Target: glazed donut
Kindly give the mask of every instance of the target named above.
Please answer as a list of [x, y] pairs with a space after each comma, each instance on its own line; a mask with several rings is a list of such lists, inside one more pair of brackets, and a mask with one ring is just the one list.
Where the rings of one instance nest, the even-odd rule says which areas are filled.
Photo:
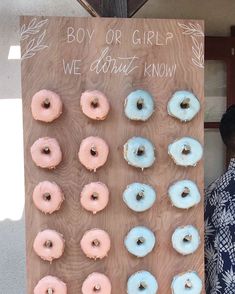
[[177, 140], [168, 146], [168, 152], [169, 154], [177, 165], [182, 166], [196, 166], [197, 162], [201, 160], [203, 153], [203, 149], [201, 144], [196, 140], [190, 137], [184, 137], [182, 138]]
[[80, 201], [82, 206], [87, 210], [93, 212], [93, 214], [95, 214], [100, 211], [104, 209], [107, 205], [109, 200], [109, 191], [107, 187], [104, 183], [98, 182], [93, 182], [84, 186], [81, 192], [80, 197]]
[[184, 209], [188, 209], [196, 205], [200, 202], [201, 198], [200, 193], [197, 186], [193, 181], [187, 180], [183, 180], [175, 182], [173, 185], [169, 186], [168, 194], [172, 203], [172, 205], [178, 208]]
[[56, 277], [50, 276], [46, 276], [40, 280], [34, 289], [34, 294], [67, 294], [67, 287], [65, 283]]
[[61, 161], [62, 159], [62, 153], [59, 145], [56, 139], [47, 137], [43, 137], [45, 138], [40, 138], [34, 142], [34, 143], [31, 147], [31, 153], [32, 159], [36, 165], [42, 168], [46, 168], [51, 169], [55, 168]]
[[128, 164], [133, 166], [139, 168], [143, 169], [152, 166], [155, 160], [155, 150], [153, 144], [148, 140], [142, 137], [133, 137], [127, 141], [124, 146], [124, 157]]
[[91, 294], [95, 293], [104, 294], [111, 294], [111, 283], [109, 279], [106, 275], [96, 272], [94, 272], [87, 277], [83, 283], [82, 288], [82, 294]]
[[64, 201], [64, 197], [63, 193], [61, 189], [56, 183], [47, 181], [43, 181], [38, 184], [35, 188], [33, 192], [33, 201], [36, 207], [43, 212], [51, 214], [56, 211], [60, 209], [62, 202]]
[[83, 113], [88, 117], [94, 120], [104, 120], [108, 114], [110, 108], [108, 100], [106, 96], [102, 93], [99, 91], [96, 90], [92, 91], [85, 91], [81, 96], [80, 103]]
[[34, 241], [33, 246], [35, 253], [39, 256], [44, 260], [52, 262], [55, 259], [57, 259], [61, 257], [64, 251], [65, 243], [65, 242], [62, 235], [56, 231], [47, 229], [38, 233]]
[[45, 122], [51, 122], [57, 118], [62, 114], [62, 102], [59, 96], [55, 93], [51, 91], [47, 90], [43, 89], [45, 90], [41, 90], [34, 95], [32, 99], [31, 106], [32, 115], [35, 120], [37, 120]]
[[174, 232], [172, 236], [172, 245], [175, 250], [179, 253], [183, 255], [186, 255], [194, 253], [198, 248], [200, 244], [200, 236], [198, 231], [195, 227], [191, 225], [187, 225], [187, 226], [177, 228]]
[[176, 92], [175, 92], [171, 99], [169, 101], [167, 106], [168, 114], [180, 120], [181, 121], [186, 122], [192, 120], [200, 110], [200, 103], [197, 97], [192, 93], [188, 91], [178, 91]]
[[172, 294], [200, 294], [202, 290], [203, 284], [202, 286], [202, 281], [198, 275], [198, 273], [193, 271], [189, 271], [189, 272], [178, 274], [180, 275], [175, 276], [172, 282], [171, 288], [172, 290]]
[[130, 276], [127, 283], [127, 293], [130, 294], [136, 294], [140, 293], [149, 294], [156, 294], [158, 291], [158, 284], [156, 279], [150, 272], [146, 271], [139, 271]]
[[142, 212], [147, 210], [152, 207], [156, 199], [156, 193], [154, 189], [149, 185], [148, 185], [141, 183], [133, 183], [129, 185], [128, 185], [124, 192], [123, 193], [123, 200], [130, 209], [137, 212]]
[[145, 121], [149, 119], [153, 113], [154, 111], [154, 103], [153, 98], [147, 91], [141, 90], [137, 90], [130, 93], [125, 100], [124, 109], [125, 114], [130, 120], [134, 120]]
[[108, 233], [103, 230], [99, 229], [92, 229], [88, 231], [83, 235], [83, 236], [80, 243], [82, 250], [87, 257], [94, 259], [101, 259], [105, 257], [108, 253], [110, 249], [111, 243]]
[[78, 154], [79, 159], [82, 165], [83, 165], [89, 170], [97, 171], [96, 170], [96, 169], [104, 165], [107, 160], [107, 159], [109, 152], [109, 148], [106, 142], [102, 139], [98, 137], [94, 137], [90, 136], [92, 137], [88, 137], [81, 142], [80, 148]]
[[153, 249], [155, 245], [155, 236], [152, 231], [145, 227], [141, 226], [138, 226], [131, 229], [125, 238], [124, 242], [125, 246], [129, 253], [133, 254], [135, 256], [139, 257], [143, 257], [149, 254]]

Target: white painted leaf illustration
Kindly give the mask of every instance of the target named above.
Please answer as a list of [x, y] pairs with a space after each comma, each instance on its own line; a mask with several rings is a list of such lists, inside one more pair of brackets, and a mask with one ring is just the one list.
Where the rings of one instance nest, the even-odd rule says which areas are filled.
[[28, 51], [32, 49], [34, 45], [35, 39], [32, 39], [28, 44], [26, 48], [26, 51]]
[[[32, 39], [29, 42], [26, 47], [25, 53], [22, 56], [21, 60], [24, 60], [34, 56], [36, 53], [37, 52], [47, 48], [49, 47], [45, 44], [43, 44], [43, 41], [46, 34], [46, 30], [44, 30], [38, 37], [36, 36]], [[42, 27], [46, 22], [46, 20], [40, 21], [37, 25], [36, 20], [33, 19], [29, 24], [29, 27], [33, 27], [38, 26], [36, 27]], [[28, 39], [24, 37], [27, 35], [25, 35], [24, 34], [23, 39]], [[24, 30], [26, 28], [22, 26]], [[38, 25], [39, 23], [39, 26]]]
[[36, 53], [37, 52], [27, 52], [23, 55], [22, 60], [27, 59], [34, 56]]
[[192, 42], [193, 42], [192, 49], [192, 61], [194, 65], [200, 68], [204, 68], [204, 51], [203, 42], [199, 41], [200, 39], [198, 38], [203, 37], [204, 37], [204, 33], [202, 28], [200, 24], [194, 24], [190, 22], [187, 25], [182, 23], [178, 23], [179, 27], [184, 31], [182, 31], [183, 35], [186, 35], [191, 36]]
[[193, 42], [192, 51], [194, 55], [192, 58], [192, 62], [197, 66], [201, 68], [205, 67], [204, 66], [204, 56], [203, 47], [203, 43], [198, 41], [194, 36], [191, 36]]
[[177, 24], [183, 29], [183, 34], [188, 35], [190, 35], [198, 37], [204, 37], [204, 33], [200, 25], [198, 24], [188, 23], [188, 25], [180, 23]]
[[20, 31], [21, 40], [25, 40], [25, 39], [29, 38], [30, 35], [33, 35], [39, 33], [41, 28], [48, 22], [48, 19], [42, 20], [37, 23], [37, 19], [35, 18], [33, 18], [28, 25], [27, 27], [26, 24], [23, 24]]

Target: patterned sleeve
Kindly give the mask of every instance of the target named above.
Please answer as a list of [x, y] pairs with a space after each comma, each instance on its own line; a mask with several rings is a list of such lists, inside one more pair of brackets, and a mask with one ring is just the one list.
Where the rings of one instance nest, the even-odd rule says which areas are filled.
[[235, 177], [233, 172], [229, 172], [208, 188], [205, 196], [205, 250], [206, 274], [206, 289], [208, 294], [235, 294]]
[[219, 288], [220, 293], [235, 294], [235, 180], [232, 178], [229, 183], [229, 184], [224, 190], [219, 193], [220, 202], [219, 205], [220, 207], [218, 211], [217, 219], [219, 220], [218, 225], [216, 229], [215, 247], [217, 254], [217, 281]]

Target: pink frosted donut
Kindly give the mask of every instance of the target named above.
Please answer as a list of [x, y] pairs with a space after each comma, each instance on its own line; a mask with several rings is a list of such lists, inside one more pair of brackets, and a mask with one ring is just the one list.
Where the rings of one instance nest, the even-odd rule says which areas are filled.
[[31, 105], [31, 109], [32, 113], [34, 119], [37, 120], [45, 122], [51, 122], [60, 116], [62, 112], [62, 103], [60, 97], [55, 93], [51, 91], [47, 90], [43, 89], [45, 90], [41, 90], [34, 95], [32, 99]]
[[109, 199], [109, 191], [107, 187], [104, 183], [98, 182], [93, 182], [84, 186], [81, 192], [80, 196], [80, 200], [81, 204], [86, 210], [91, 211], [92, 211], [94, 215], [95, 213], [102, 210], [107, 206]]
[[61, 161], [62, 159], [62, 153], [59, 145], [56, 139], [47, 137], [43, 137], [45, 138], [40, 138], [36, 141], [34, 143], [31, 147], [31, 155], [33, 160], [36, 165], [42, 168], [46, 168], [51, 169], [55, 168]]
[[34, 189], [33, 194], [33, 201], [36, 207], [40, 210], [45, 213], [49, 213], [50, 214], [60, 209], [60, 207], [64, 199], [64, 197], [63, 193], [61, 189], [56, 183], [47, 181], [43, 181], [38, 184]]
[[92, 229], [88, 231], [83, 235], [83, 236], [80, 243], [82, 249], [86, 256], [90, 258], [96, 259], [100, 258], [101, 259], [107, 256], [108, 252], [110, 249], [110, 245], [111, 243], [109, 235], [104, 230], [98, 229]]
[[61, 257], [64, 251], [65, 243], [65, 242], [62, 235], [56, 231], [47, 229], [38, 233], [34, 241], [33, 246], [35, 253], [39, 256], [44, 260], [52, 262], [54, 260], [52, 259], [57, 259]]
[[67, 287], [65, 283], [56, 277], [50, 276], [46, 276], [40, 280], [34, 289], [34, 294], [67, 294]]
[[109, 152], [109, 148], [106, 142], [102, 139], [98, 137], [94, 137], [90, 136], [92, 137], [88, 137], [81, 142], [80, 148], [78, 154], [79, 159], [80, 161], [87, 169], [96, 171], [96, 169], [104, 165], [107, 159]]
[[90, 118], [96, 120], [104, 120], [106, 117], [108, 113], [110, 108], [108, 100], [106, 96], [102, 93], [99, 91], [95, 90], [93, 91], [85, 91], [81, 96], [80, 103], [83, 113]]
[[91, 294], [95, 293], [104, 294], [110, 294], [111, 292], [111, 285], [110, 281], [106, 275], [100, 273], [94, 272], [87, 277], [83, 283], [82, 288], [82, 293], [85, 294]]

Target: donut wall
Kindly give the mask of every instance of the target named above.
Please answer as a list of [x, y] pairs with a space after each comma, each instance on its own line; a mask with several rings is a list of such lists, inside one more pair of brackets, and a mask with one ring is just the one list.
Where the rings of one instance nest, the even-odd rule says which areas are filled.
[[28, 293], [43, 294], [111, 293], [116, 294], [158, 293], [163, 294], [204, 293], [203, 208], [203, 176], [204, 60], [204, 25], [202, 21], [190, 20], [123, 19], [105, 18], [34, 17], [23, 16], [21, 21], [22, 86], [24, 129], [26, 201], [25, 206]]

